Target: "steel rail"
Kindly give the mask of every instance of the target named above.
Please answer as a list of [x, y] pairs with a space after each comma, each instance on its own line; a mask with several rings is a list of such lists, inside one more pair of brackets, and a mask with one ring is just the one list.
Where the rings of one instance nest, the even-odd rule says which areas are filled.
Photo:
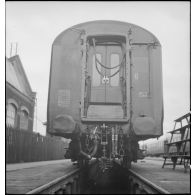
[[[128, 177], [129, 189], [129, 193], [132, 194], [169, 194], [171, 193], [161, 187], [150, 181], [136, 172], [131, 169], [129, 169], [123, 168], [126, 173]], [[121, 163], [117, 160], [115, 160], [115, 165], [116, 165], [122, 168], [122, 167]]]
[[76, 168], [66, 174], [65, 175], [53, 180], [50, 182], [43, 185], [28, 192], [25, 194], [79, 194], [82, 189], [81, 190], [81, 186], [80, 181], [85, 174], [83, 176], [83, 173], [92, 166], [96, 164], [98, 162], [94, 159], [92, 159], [87, 166], [82, 169], [80, 168]]
[[[77, 169], [71, 171], [65, 175], [54, 180], [48, 183], [30, 191], [25, 194], [75, 194], [79, 194], [81, 189], [80, 188], [79, 180], [83, 170], [76, 168]], [[130, 194], [169, 194], [171, 193], [155, 184], [142, 176], [134, 171], [130, 169], [128, 170], [127, 170], [129, 185]], [[121, 165], [117, 163], [118, 167], [119, 166]], [[90, 165], [91, 165], [95, 163], [90, 163]]]
[[54, 194], [59, 191], [66, 191], [67, 184], [75, 182], [73, 181], [77, 179], [78, 179], [80, 170], [77, 167], [77, 169], [70, 172], [65, 175], [54, 180], [37, 188], [30, 191], [25, 194]]
[[168, 191], [155, 184], [132, 170], [129, 170], [129, 174], [130, 188], [131, 192], [137, 194], [146, 194], [144, 193], [151, 194], [171, 194]]

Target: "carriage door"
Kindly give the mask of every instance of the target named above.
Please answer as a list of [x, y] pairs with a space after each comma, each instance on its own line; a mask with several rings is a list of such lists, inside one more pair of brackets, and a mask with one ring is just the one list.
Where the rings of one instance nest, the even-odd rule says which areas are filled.
[[[122, 105], [123, 103], [122, 92], [120, 82], [120, 77], [124, 77], [125, 63], [120, 63], [122, 62], [123, 57], [122, 52], [121, 45], [114, 43], [110, 43], [105, 42], [101, 44], [97, 42], [94, 50], [94, 46], [91, 44], [88, 51], [87, 70], [91, 82], [89, 102], [87, 112], [87, 118], [97, 118], [102, 119], [107, 118], [114, 119], [119, 118], [123, 118], [124, 114]], [[124, 64], [121, 67], [120, 64]]]
[[[118, 46], [98, 46], [97, 44], [96, 49], [96, 54], [92, 47], [91, 49], [88, 64], [88, 70], [91, 76], [91, 98], [90, 102], [93, 104], [97, 103], [98, 104], [121, 104], [122, 98], [120, 87], [120, 76], [122, 73], [123, 69], [119, 69], [119, 67], [114, 68], [112, 67], [118, 66], [122, 59], [122, 52], [120, 47]], [[102, 63], [100, 65], [97, 61], [96, 63], [95, 54], [98, 61]], [[104, 66], [108, 67], [110, 69], [105, 68]]]
[[[106, 95], [105, 93], [106, 98], [106, 102], [115, 103], [122, 103], [122, 96], [120, 86], [120, 76], [122, 76], [123, 69], [124, 67], [120, 69], [120, 67], [116, 67], [117, 66], [119, 65], [122, 60], [122, 54], [121, 47], [117, 46], [107, 46], [106, 59], [106, 63], [109, 68], [113, 68], [114, 69], [109, 69], [105, 77], [106, 77], [108, 81], [105, 85], [105, 89]], [[114, 68], [115, 66], [116, 68]]]
[[91, 94], [90, 103], [105, 103], [106, 101], [105, 90], [105, 86], [103, 82], [103, 75], [107, 74], [106, 73], [106, 70], [103, 69], [100, 64], [96, 64], [95, 59], [96, 61], [95, 57], [103, 64], [107, 63], [106, 62], [106, 47], [104, 46], [96, 46], [96, 54], [95, 52], [93, 48], [94, 47], [90, 47], [89, 57], [88, 66], [88, 71], [91, 77]]

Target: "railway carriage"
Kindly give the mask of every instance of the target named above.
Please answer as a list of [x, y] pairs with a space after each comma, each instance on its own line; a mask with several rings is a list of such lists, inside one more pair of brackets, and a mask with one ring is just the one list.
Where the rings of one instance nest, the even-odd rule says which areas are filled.
[[[143, 145], [146, 150], [146, 155], [149, 156], [162, 156], [166, 155], [168, 151], [167, 151], [168, 149], [166, 144], [169, 143], [170, 143], [171, 135], [163, 135], [157, 140], [153, 139], [155, 140], [145, 141], [148, 142], [143, 144]], [[175, 146], [173, 146], [169, 148], [169, 153], [172, 154], [176, 153], [177, 151], [177, 147]], [[187, 142], [185, 148], [186, 153], [189, 153], [190, 151], [190, 144], [191, 143]], [[173, 142], [181, 140], [181, 135], [179, 134], [172, 139]], [[188, 135], [188, 138], [190, 138], [190, 135]], [[183, 147], [183, 145], [181, 148], [182, 151]]]
[[138, 141], [161, 136], [163, 131], [163, 106], [162, 73], [161, 46], [157, 38], [150, 32], [136, 25], [124, 22], [114, 21], [92, 21], [74, 26], [64, 31], [56, 37], [52, 46], [48, 100], [47, 115], [47, 133], [72, 139], [65, 157], [73, 160], [99, 158], [104, 168], [108, 166], [113, 159], [118, 158], [126, 166], [137, 159], [138, 145]]

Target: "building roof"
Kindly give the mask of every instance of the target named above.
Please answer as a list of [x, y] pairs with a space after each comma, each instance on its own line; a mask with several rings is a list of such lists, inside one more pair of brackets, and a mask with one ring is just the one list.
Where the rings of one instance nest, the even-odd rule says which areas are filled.
[[22, 64], [20, 59], [18, 55], [16, 55], [8, 59], [6, 56], [6, 82], [7, 82], [18, 90], [25, 95], [32, 98], [34, 95], [34, 93], [33, 93], [30, 85], [25, 72]]

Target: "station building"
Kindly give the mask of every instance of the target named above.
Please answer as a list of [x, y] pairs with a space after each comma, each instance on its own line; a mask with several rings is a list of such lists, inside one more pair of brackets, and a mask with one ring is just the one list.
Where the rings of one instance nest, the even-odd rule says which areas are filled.
[[18, 129], [24, 130], [33, 131], [34, 110], [36, 97], [36, 93], [32, 91], [30, 84], [27, 77], [21, 61], [18, 55], [16, 55], [9, 58], [6, 57], [6, 125], [7, 127], [11, 127], [17, 130]]

